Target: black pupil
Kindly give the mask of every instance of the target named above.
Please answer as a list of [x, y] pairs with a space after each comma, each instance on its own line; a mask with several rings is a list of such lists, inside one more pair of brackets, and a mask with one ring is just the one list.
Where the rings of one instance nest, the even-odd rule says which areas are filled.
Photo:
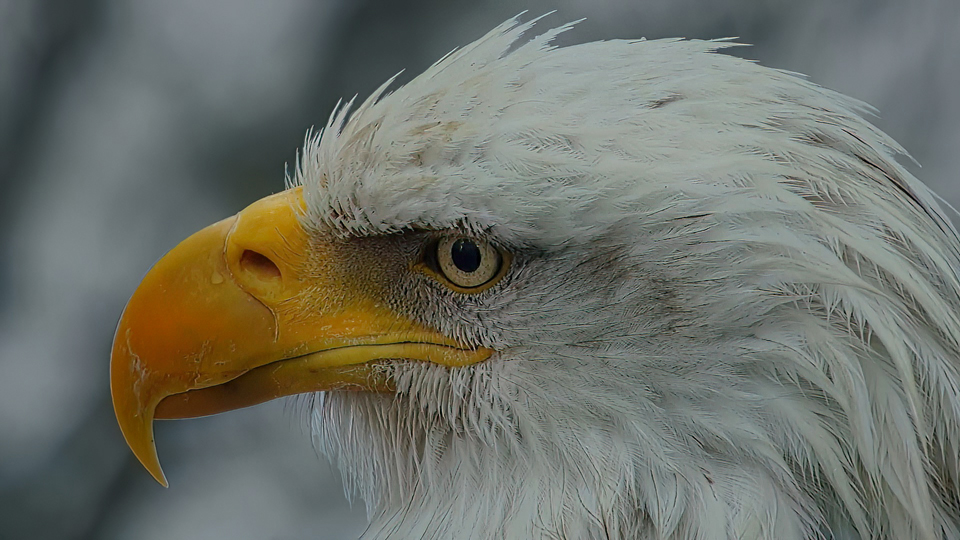
[[451, 255], [452, 261], [457, 268], [466, 273], [470, 273], [474, 272], [480, 267], [481, 261], [481, 255], [479, 247], [472, 241], [464, 239], [460, 239], [455, 241], [451, 248]]

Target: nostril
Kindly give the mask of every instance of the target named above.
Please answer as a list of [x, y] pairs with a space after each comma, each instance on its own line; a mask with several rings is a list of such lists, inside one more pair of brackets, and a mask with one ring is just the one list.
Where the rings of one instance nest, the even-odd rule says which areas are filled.
[[243, 271], [252, 273], [262, 279], [273, 279], [281, 277], [281, 272], [277, 265], [270, 259], [266, 256], [258, 252], [248, 249], [243, 251], [240, 260], [240, 266]]

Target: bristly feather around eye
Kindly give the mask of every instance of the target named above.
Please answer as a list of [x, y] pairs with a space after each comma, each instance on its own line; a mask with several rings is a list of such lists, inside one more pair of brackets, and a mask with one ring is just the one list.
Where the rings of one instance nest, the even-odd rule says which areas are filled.
[[549, 41], [569, 25], [520, 41], [533, 24], [513, 20], [447, 56], [405, 86], [387, 94], [385, 85], [357, 108], [342, 107], [305, 147], [293, 181], [305, 187], [307, 226], [351, 239], [421, 229], [462, 231], [514, 251], [523, 262], [493, 292], [468, 299], [416, 279], [397, 284], [410, 315], [446, 333], [499, 349], [489, 362], [458, 369], [403, 362], [384, 367], [397, 384], [396, 394], [330, 393], [319, 396], [311, 411], [318, 447], [340, 465], [349, 489], [364, 498], [373, 521], [364, 538], [451, 538], [944, 539], [960, 538], [960, 241], [933, 194], [896, 161], [903, 149], [864, 119], [865, 105], [794, 76], [725, 54], [726, 41], [610, 41], [556, 48]]

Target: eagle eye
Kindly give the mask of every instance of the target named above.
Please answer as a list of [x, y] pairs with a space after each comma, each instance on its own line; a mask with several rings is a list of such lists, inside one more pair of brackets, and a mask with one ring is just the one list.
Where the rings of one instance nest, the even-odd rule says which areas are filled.
[[500, 277], [504, 259], [499, 251], [494, 247], [490, 243], [462, 236], [449, 236], [441, 239], [436, 243], [435, 259], [438, 272], [442, 278], [450, 283], [454, 289], [460, 292], [478, 292], [485, 289], [484, 285], [492, 285], [496, 278]]

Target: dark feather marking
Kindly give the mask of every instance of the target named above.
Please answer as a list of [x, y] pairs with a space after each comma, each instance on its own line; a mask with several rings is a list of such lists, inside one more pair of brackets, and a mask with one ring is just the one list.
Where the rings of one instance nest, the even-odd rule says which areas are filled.
[[667, 105], [684, 99], [683, 94], [673, 93], [666, 96], [653, 101], [648, 104], [649, 109], [656, 109], [661, 108]]

